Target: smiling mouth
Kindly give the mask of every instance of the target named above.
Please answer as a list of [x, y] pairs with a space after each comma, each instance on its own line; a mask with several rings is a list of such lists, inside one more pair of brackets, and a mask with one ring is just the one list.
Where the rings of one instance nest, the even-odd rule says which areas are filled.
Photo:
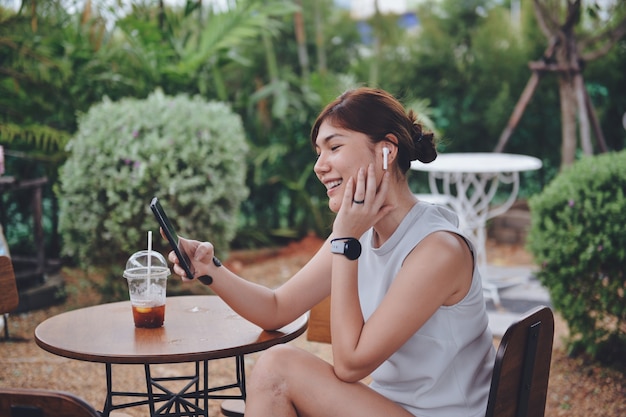
[[325, 183], [327, 190], [330, 190], [339, 187], [342, 183], [344, 181], [340, 180], [334, 180], [336, 181], [331, 181], [327, 183]]

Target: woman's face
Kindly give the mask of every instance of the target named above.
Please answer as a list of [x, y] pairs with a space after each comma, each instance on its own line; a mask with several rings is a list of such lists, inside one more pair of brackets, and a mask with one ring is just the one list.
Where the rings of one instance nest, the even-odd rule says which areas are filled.
[[366, 134], [335, 127], [324, 121], [320, 127], [315, 143], [315, 147], [318, 158], [313, 170], [318, 178], [326, 188], [329, 199], [329, 207], [334, 212], [338, 212], [344, 195], [346, 185], [350, 177], [356, 179], [359, 168], [367, 169], [368, 164], [374, 162], [373, 146]]

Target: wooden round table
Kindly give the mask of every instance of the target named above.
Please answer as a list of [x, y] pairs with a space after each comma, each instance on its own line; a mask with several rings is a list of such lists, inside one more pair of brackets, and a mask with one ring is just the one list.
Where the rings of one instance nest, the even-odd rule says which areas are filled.
[[[215, 398], [224, 399], [245, 398], [245, 375], [243, 363], [244, 355], [264, 350], [274, 345], [288, 342], [303, 334], [307, 327], [307, 315], [303, 316], [277, 331], [265, 331], [238, 315], [217, 296], [182, 296], [167, 298], [164, 324], [161, 328], [147, 329], [135, 328], [129, 301], [99, 305], [66, 312], [50, 318], [38, 325], [35, 331], [36, 342], [41, 348], [54, 354], [77, 360], [106, 363], [107, 395], [102, 415], [107, 416], [112, 410], [146, 404], [150, 407], [150, 415], [208, 415], [208, 399]], [[155, 393], [153, 387], [160, 387], [150, 373], [150, 364], [179, 363], [196, 362], [196, 373], [190, 386], [196, 385], [196, 391]], [[147, 393], [118, 393], [112, 391], [112, 364], [143, 364], [146, 372]], [[237, 384], [225, 387], [208, 387], [208, 361], [232, 357], [237, 361]], [[146, 400], [113, 405], [113, 396], [143, 396]], [[241, 395], [219, 395], [214, 392], [234, 387], [239, 388]], [[198, 404], [200, 399], [204, 400], [204, 408]], [[158, 403], [164, 403], [159, 409], [154, 406]]]

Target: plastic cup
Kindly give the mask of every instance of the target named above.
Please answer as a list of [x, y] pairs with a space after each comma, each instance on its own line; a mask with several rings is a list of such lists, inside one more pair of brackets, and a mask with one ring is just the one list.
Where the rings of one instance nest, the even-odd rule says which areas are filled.
[[159, 252], [145, 250], [134, 253], [128, 260], [123, 275], [127, 280], [134, 322], [137, 328], [158, 328], [163, 325], [165, 316], [166, 292], [167, 278], [171, 274], [165, 259]]

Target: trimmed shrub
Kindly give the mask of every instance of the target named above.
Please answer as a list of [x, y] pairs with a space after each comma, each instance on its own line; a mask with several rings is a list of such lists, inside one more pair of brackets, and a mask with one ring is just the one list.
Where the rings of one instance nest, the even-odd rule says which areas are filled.
[[541, 193], [528, 200], [531, 211], [531, 227], [527, 242], [528, 248], [541, 268], [538, 275], [540, 280], [549, 290], [554, 307], [568, 323], [570, 334], [568, 345], [573, 353], [583, 350], [597, 358], [611, 352], [623, 352], [626, 345], [626, 279], [625, 275], [626, 259], [626, 151], [622, 151], [584, 158], [561, 172]]
[[170, 97], [157, 90], [144, 100], [130, 98], [115, 102], [105, 99], [79, 118], [79, 129], [67, 146], [71, 154], [60, 171], [60, 184], [57, 189], [60, 205], [59, 229], [63, 240], [63, 254], [78, 260], [82, 265], [106, 266], [112, 264], [122, 268], [129, 255], [146, 247], [147, 230], [153, 230], [155, 250], [170, 251], [158, 232], [158, 225], [149, 207], [149, 201], [157, 195], [180, 235], [213, 242], [217, 251], [226, 251], [236, 232], [240, 204], [247, 197], [245, 156], [248, 148], [241, 120], [227, 105], [184, 95]]

